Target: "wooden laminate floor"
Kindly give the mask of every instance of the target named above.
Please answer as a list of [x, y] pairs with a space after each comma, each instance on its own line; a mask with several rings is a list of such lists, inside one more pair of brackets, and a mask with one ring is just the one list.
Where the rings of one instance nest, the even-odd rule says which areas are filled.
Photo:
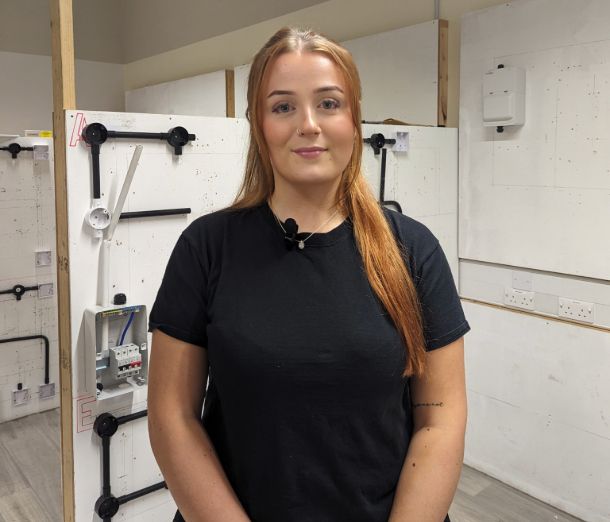
[[60, 417], [58, 408], [0, 424], [0, 522], [62, 522], [60, 435]]
[[[61, 494], [59, 408], [12, 421], [0, 424], [0, 522], [62, 522]], [[451, 522], [578, 522], [579, 520], [469, 467], [464, 466], [456, 494], [450, 510]]]

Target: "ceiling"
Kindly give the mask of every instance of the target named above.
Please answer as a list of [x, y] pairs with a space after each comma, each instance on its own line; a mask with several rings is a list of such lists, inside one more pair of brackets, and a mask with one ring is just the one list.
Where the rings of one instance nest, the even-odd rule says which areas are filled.
[[[115, 63], [128, 63], [252, 25], [323, 2], [319, 0], [107, 0], [100, 1], [86, 0], [73, 0], [74, 22], [75, 54], [78, 59]], [[49, 0], [0, 0], [0, 51], [50, 55]]]

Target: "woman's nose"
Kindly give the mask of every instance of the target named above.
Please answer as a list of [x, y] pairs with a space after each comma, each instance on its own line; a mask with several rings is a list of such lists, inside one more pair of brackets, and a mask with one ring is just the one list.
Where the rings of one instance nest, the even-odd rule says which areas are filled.
[[300, 128], [300, 133], [303, 135], [312, 134], [316, 135], [320, 133], [320, 128], [316, 118], [315, 112], [312, 108], [308, 108], [304, 110], [302, 121]]

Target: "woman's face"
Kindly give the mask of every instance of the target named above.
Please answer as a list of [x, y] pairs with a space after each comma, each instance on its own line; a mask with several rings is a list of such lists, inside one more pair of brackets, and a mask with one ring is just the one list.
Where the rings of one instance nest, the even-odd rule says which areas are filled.
[[277, 186], [280, 176], [284, 182], [295, 184], [313, 184], [337, 182], [348, 163], [354, 147], [355, 131], [351, 112], [348, 88], [341, 72], [331, 60], [322, 54], [311, 52], [292, 52], [282, 54], [271, 63], [267, 79], [261, 90], [262, 131], [268, 148]]

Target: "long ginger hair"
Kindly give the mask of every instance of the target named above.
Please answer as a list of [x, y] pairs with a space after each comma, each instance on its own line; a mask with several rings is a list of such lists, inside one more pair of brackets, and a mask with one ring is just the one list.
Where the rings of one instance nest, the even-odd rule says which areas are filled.
[[313, 52], [322, 54], [334, 62], [344, 76], [349, 91], [348, 95], [356, 136], [351, 157], [343, 172], [335, 203], [345, 214], [351, 217], [356, 241], [370, 285], [390, 316], [403, 340], [406, 351], [406, 366], [403, 373], [404, 378], [413, 375], [422, 376], [425, 371], [425, 349], [420, 302], [412, 279], [407, 269], [398, 244], [379, 204], [372, 193], [361, 171], [363, 143], [360, 119], [361, 86], [358, 71], [350, 53], [337, 43], [312, 31], [293, 28], [283, 28], [273, 35], [254, 58], [249, 75], [247, 96], [248, 106], [246, 116], [250, 123], [250, 139], [244, 176], [240, 190], [229, 209], [240, 209], [258, 206], [268, 200], [274, 191], [274, 178], [268, 149], [263, 135], [260, 115], [261, 87], [275, 58], [284, 53], [293, 52]]

